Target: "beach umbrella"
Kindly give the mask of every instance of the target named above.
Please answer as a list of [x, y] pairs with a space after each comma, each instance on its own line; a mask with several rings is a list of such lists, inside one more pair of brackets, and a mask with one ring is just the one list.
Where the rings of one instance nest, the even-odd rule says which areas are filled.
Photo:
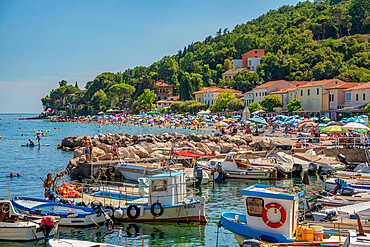
[[331, 119], [329, 118], [324, 118], [323, 121], [331, 121]]
[[249, 118], [248, 120], [251, 122], [257, 123], [258, 124], [267, 125], [267, 122], [265, 120], [258, 118]]
[[342, 122], [337, 122], [331, 121], [333, 122], [330, 122], [326, 125], [328, 126], [337, 125], [338, 126], [342, 126], [346, 124]]
[[266, 112], [265, 111], [261, 109], [259, 110], [258, 110], [252, 113], [253, 114], [258, 114]]
[[320, 130], [321, 132], [328, 133], [343, 133], [348, 132], [348, 130], [341, 127], [342, 126], [333, 125], [332, 126], [328, 126]]
[[325, 124], [321, 123], [316, 126], [318, 128], [325, 128], [327, 126]]
[[370, 131], [370, 128], [364, 125], [364, 124], [359, 123], [355, 123], [351, 122], [353, 123], [349, 123], [341, 127], [349, 130], [363, 130]]
[[309, 120], [313, 121], [317, 121], [320, 120], [316, 117], [312, 117], [310, 118], [309, 119]]
[[311, 120], [306, 119], [308, 120], [303, 120], [298, 123], [298, 127], [301, 128], [299, 127], [303, 127], [303, 125], [307, 123], [308, 124], [309, 123], [313, 125], [310, 127], [314, 127], [315, 126], [315, 122], [314, 122]]
[[316, 127], [316, 123], [312, 122], [306, 122], [302, 124], [301, 123], [299, 124], [298, 125], [299, 128], [303, 127], [302, 128]]

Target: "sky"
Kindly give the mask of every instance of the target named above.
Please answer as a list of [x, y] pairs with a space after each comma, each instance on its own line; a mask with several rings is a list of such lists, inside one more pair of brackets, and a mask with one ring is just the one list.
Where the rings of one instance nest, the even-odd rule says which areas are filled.
[[103, 72], [117, 72], [137, 66], [147, 66], [167, 55], [172, 55], [192, 42], [202, 41], [209, 35], [214, 36], [219, 28], [232, 30], [236, 25], [244, 23], [284, 4], [296, 4], [299, 0], [235, 0], [231, 1], [211, 0], [67, 0], [60, 1], [40, 0], [0, 0], [0, 113], [38, 113], [42, 112], [41, 98], [50, 93], [51, 89], [58, 87], [58, 82], [64, 79], [73, 85], [77, 81], [80, 88]]

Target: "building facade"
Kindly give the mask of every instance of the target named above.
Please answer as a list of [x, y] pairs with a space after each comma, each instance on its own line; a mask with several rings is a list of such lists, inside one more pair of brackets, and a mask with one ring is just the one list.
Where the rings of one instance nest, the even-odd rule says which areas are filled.
[[242, 92], [234, 89], [225, 87], [226, 88], [206, 88], [206, 87], [201, 90], [193, 93], [195, 96], [195, 100], [200, 103], [208, 104], [210, 106], [214, 104], [216, 99], [220, 93], [227, 91], [229, 91], [233, 93], [234, 95], [238, 96], [242, 94]]
[[175, 96], [174, 93], [174, 86], [164, 83], [164, 81], [163, 80], [159, 80], [156, 84], [157, 88], [158, 86], [157, 93], [156, 91], [157, 96], [156, 100], [167, 100], [168, 96], [171, 95]]
[[288, 81], [282, 80], [278, 80], [280, 81], [271, 81], [263, 84], [256, 87], [252, 90], [253, 92], [254, 101], [256, 101], [260, 103], [264, 97], [268, 96], [269, 93], [279, 90], [279, 89], [294, 88], [296, 87], [296, 85]]

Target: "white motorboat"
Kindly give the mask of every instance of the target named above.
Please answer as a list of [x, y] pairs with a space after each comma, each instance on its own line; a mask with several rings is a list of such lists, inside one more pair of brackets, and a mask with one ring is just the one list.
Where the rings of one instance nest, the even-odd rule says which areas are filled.
[[217, 170], [220, 166], [226, 174], [226, 178], [247, 179], [277, 179], [277, 173], [276, 168], [272, 167], [254, 166], [235, 158], [237, 154], [236, 152], [231, 152], [226, 155], [225, 159], [212, 159], [208, 161], [198, 161], [197, 164], [205, 168]]
[[121, 246], [105, 243], [99, 243], [95, 242], [78, 240], [70, 239], [50, 239], [47, 244], [48, 247], [119, 247]]
[[[355, 191], [360, 192], [366, 192], [366, 191], [370, 190], [370, 180], [349, 179], [344, 179], [349, 187], [354, 189]], [[325, 190], [329, 191], [334, 190], [334, 189], [336, 186], [336, 182], [335, 182], [337, 178], [329, 178], [325, 180]]]
[[0, 200], [0, 240], [5, 241], [28, 241], [37, 240], [50, 237], [54, 235], [57, 230], [58, 224], [54, 217], [50, 216], [38, 217], [29, 216], [17, 213], [14, 209], [12, 203], [7, 200]]

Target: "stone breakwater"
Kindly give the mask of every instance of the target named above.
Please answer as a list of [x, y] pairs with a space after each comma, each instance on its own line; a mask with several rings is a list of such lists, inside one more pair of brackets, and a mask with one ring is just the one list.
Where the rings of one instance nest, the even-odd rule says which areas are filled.
[[[111, 161], [113, 157], [111, 146], [116, 140], [119, 146], [118, 153], [120, 158], [133, 160], [165, 158], [166, 154], [164, 154], [163, 149], [169, 150], [173, 147], [176, 148], [187, 147], [191, 148], [193, 152], [200, 154], [224, 154], [232, 151], [254, 149], [254, 150], [269, 149], [272, 145], [279, 144], [274, 142], [268, 141], [263, 137], [255, 137], [251, 135], [247, 135], [241, 134], [232, 136], [226, 135], [218, 135], [214, 133], [200, 135], [200, 134], [193, 133], [186, 135], [173, 132], [174, 133], [133, 135], [123, 134], [101, 134], [91, 137], [93, 145], [93, 149], [92, 153], [94, 162], [103, 161]], [[67, 168], [71, 174], [78, 172], [84, 165], [85, 159], [83, 144], [83, 136], [65, 137], [57, 148], [67, 151], [73, 151], [73, 158], [70, 160]]]

